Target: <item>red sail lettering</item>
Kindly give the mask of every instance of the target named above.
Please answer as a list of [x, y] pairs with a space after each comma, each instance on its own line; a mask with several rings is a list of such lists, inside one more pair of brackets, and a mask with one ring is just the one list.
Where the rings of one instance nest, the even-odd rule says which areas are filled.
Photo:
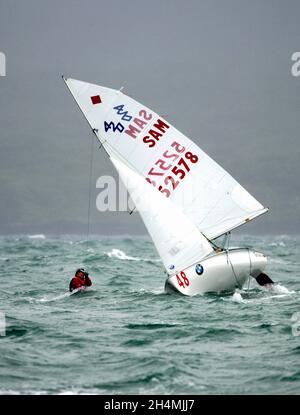
[[140, 130], [135, 127], [131, 124], [129, 125], [127, 130], [125, 130], [125, 133], [132, 137], [132, 138], [136, 139], [138, 134], [140, 133]]
[[149, 146], [150, 148], [155, 146], [156, 143], [154, 139], [152, 139], [148, 136], [146, 136], [143, 138], [143, 142], [147, 144], [149, 144]]
[[148, 121], [152, 119], [152, 114], [150, 113], [151, 114], [147, 114], [146, 110], [143, 109], [139, 111], [139, 116], [144, 118], [144, 119]]
[[136, 125], [142, 130], [145, 126], [146, 124], [147, 126], [147, 122], [142, 120], [138, 118], [134, 118], [134, 120], [133, 120]]
[[160, 133], [156, 131], [151, 129], [149, 132], [150, 135], [158, 141], [159, 139], [163, 134]]
[[163, 133], [165, 132], [166, 131], [164, 130], [169, 128], [169, 125], [168, 125], [164, 122], [162, 120], [158, 119], [158, 120], [154, 125], [153, 123], [153, 127], [157, 128], [157, 129]]

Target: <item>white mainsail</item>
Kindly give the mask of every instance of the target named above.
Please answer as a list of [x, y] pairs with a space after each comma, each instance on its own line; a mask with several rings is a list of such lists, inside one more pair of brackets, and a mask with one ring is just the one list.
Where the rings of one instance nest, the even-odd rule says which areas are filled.
[[165, 197], [153, 187], [148, 185], [142, 176], [133, 171], [118, 159], [111, 157], [112, 162], [116, 168], [134, 203], [143, 220], [146, 227], [161, 257], [165, 267], [170, 275], [174, 274], [201, 260], [213, 251], [212, 247], [205, 237], [201, 234], [197, 228], [169, 199]]
[[90, 125], [107, 152], [149, 182], [148, 187], [152, 187], [172, 201], [175, 206], [189, 218], [190, 222], [208, 239], [213, 239], [254, 218], [264, 213], [268, 210], [243, 188], [235, 179], [188, 138], [155, 112], [126, 95], [120, 91], [72, 79], [68, 78], [64, 80]]

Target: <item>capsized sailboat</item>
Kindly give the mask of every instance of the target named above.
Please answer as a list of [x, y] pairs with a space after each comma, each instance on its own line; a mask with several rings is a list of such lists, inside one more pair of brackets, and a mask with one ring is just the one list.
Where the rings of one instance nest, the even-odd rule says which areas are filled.
[[267, 263], [267, 257], [262, 253], [246, 248], [224, 249], [215, 247], [214, 240], [219, 237], [263, 214], [268, 210], [251, 195], [227, 172], [192, 141], [155, 112], [118, 90], [63, 77], [66, 84], [89, 124], [117, 170], [142, 218], [162, 260], [168, 276], [164, 288], [169, 292], [176, 291], [186, 295], [227, 290], [242, 287], [250, 275], [261, 285], [268, 285], [274, 282], [263, 272]]

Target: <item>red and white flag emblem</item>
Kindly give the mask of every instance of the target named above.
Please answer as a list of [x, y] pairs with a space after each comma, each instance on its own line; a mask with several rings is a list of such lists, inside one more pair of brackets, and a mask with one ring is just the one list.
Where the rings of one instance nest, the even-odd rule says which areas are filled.
[[93, 105], [98, 104], [100, 104], [102, 102], [101, 99], [100, 95], [94, 95], [96, 96], [91, 96], [91, 100], [93, 104]]

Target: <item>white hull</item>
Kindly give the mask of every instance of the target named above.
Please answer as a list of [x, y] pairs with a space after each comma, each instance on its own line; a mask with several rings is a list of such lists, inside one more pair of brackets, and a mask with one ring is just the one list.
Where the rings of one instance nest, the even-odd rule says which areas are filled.
[[255, 278], [264, 270], [267, 263], [267, 259], [265, 255], [256, 251], [243, 248], [232, 249], [218, 253], [214, 253], [201, 261], [168, 278], [165, 284], [165, 290], [170, 293], [175, 291], [185, 295], [189, 296], [211, 292], [220, 292], [242, 287], [250, 275]]

